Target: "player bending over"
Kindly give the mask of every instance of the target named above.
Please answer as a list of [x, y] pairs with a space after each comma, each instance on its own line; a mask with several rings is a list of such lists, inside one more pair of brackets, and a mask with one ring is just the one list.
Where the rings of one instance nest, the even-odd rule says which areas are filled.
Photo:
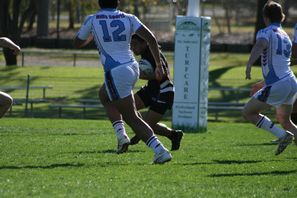
[[[0, 91], [0, 118], [2, 118], [11, 106], [13, 102], [13, 98], [8, 94]], [[14, 51], [14, 54], [16, 54], [20, 51], [20, 47], [17, 45], [12, 41], [8, 38], [4, 37], [0, 37], [0, 46], [5, 47], [7, 47]]]
[[[183, 134], [183, 132], [179, 130], [175, 130], [168, 128], [165, 124], [158, 123], [162, 118], [166, 111], [172, 107], [174, 95], [174, 87], [172, 82], [169, 78], [169, 72], [167, 76], [164, 76], [161, 81], [156, 81], [154, 73], [150, 74], [144, 72], [140, 70], [140, 78], [148, 81], [147, 85], [143, 87], [134, 95], [136, 107], [137, 110], [143, 109], [149, 107], [148, 111], [143, 119], [149, 124], [156, 134], [160, 135], [165, 136], [171, 140], [172, 145], [170, 150], [179, 150], [180, 144]], [[146, 60], [150, 62], [154, 69], [156, 67], [155, 62], [152, 54], [145, 40], [137, 35], [133, 35], [131, 42], [131, 48], [135, 55], [141, 55], [141, 58]], [[107, 102], [108, 104], [108, 99], [104, 92], [100, 91], [100, 97], [102, 102], [105, 107]], [[166, 59], [160, 51], [162, 61], [162, 65], [165, 71], [169, 71]], [[130, 145], [134, 145], [138, 143], [140, 139], [136, 134], [131, 140]]]
[[[105, 106], [109, 117], [117, 131], [118, 144], [121, 150], [127, 149], [130, 141], [124, 130], [122, 121], [122, 116], [125, 121], [133, 130], [153, 151], [155, 153], [153, 161], [155, 163], [161, 164], [171, 160], [172, 156], [154, 134], [151, 128], [138, 114], [135, 106], [135, 102], [132, 90], [139, 76], [139, 66], [130, 49], [130, 42], [133, 34], [137, 34], [147, 42], [155, 60], [156, 64], [156, 75], [159, 80], [165, 74], [161, 62], [159, 50], [156, 38], [146, 26], [135, 16], [121, 11], [117, 9], [120, 0], [97, 0], [101, 9], [93, 15], [88, 16], [78, 33], [74, 41], [75, 47], [83, 47], [90, 41], [89, 37], [93, 35], [96, 44], [101, 56], [101, 61], [104, 67], [105, 77], [105, 85], [102, 90], [108, 97], [111, 102]], [[121, 114], [111, 115], [109, 109], [113, 109]]]
[[[277, 150], [274, 154], [278, 155], [284, 151], [287, 146], [291, 143], [294, 137], [294, 134], [297, 135], [297, 128], [291, 121], [290, 117], [292, 110], [293, 104], [296, 98], [297, 88], [297, 82], [295, 77], [290, 68], [290, 62], [291, 48], [292, 44], [288, 36], [281, 26], [281, 22], [284, 20], [284, 16], [281, 5], [272, 1], [265, 4], [263, 11], [264, 21], [267, 27], [261, 30], [257, 34], [256, 43], [253, 48], [246, 67], [246, 79], [251, 79], [251, 68], [253, 64], [262, 53], [262, 71], [265, 83], [264, 87], [260, 91], [256, 92], [245, 106], [243, 113], [244, 118], [258, 127], [270, 132], [278, 138], [279, 138]], [[272, 106], [276, 107], [276, 116], [283, 129], [278, 127], [267, 117], [261, 114], [264, 110], [268, 109]]]

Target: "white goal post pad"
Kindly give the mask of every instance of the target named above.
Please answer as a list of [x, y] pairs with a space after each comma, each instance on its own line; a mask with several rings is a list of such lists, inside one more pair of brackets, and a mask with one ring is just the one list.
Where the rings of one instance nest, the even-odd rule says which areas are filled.
[[210, 47], [210, 24], [211, 20], [210, 17], [201, 17], [177, 16], [176, 21], [175, 46], [174, 65], [174, 76], [175, 92], [173, 108], [172, 125], [174, 129], [183, 129], [189, 131], [207, 131], [207, 117], [208, 95], [208, 63]]

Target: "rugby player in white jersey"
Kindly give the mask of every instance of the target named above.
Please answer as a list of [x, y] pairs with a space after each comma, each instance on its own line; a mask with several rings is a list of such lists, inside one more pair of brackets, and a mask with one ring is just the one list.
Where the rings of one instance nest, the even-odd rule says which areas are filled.
[[[8, 94], [0, 91], [0, 118], [2, 118], [11, 106], [13, 102], [13, 98]], [[14, 55], [15, 54], [19, 53], [20, 49], [21, 48], [8, 38], [4, 37], [0, 37], [0, 46], [5, 47], [7, 47], [14, 51]]]
[[[297, 88], [297, 82], [295, 77], [290, 68], [290, 60], [292, 44], [288, 36], [281, 26], [281, 22], [284, 20], [284, 16], [281, 5], [275, 2], [271, 1], [266, 3], [263, 10], [264, 21], [267, 27], [260, 30], [257, 34], [256, 43], [252, 49], [250, 57], [246, 66], [246, 79], [251, 79], [251, 68], [253, 64], [262, 53], [262, 71], [265, 83], [264, 87], [254, 94], [244, 108], [243, 113], [244, 118], [258, 127], [270, 132], [278, 138], [279, 138], [277, 150], [274, 154], [278, 155], [284, 151], [287, 146], [291, 143], [295, 135], [297, 135], [297, 128], [292, 122], [290, 117], [292, 110], [293, 104], [296, 98]], [[283, 128], [280, 128], [273, 123], [269, 118], [260, 113], [270, 108], [272, 106], [276, 107], [276, 118]]]
[[[134, 94], [136, 109], [138, 110], [146, 108], [149, 108], [144, 117], [143, 118], [152, 128], [156, 134], [167, 137], [172, 142], [171, 151], [178, 150], [184, 133], [180, 130], [175, 130], [168, 127], [164, 124], [159, 122], [167, 111], [172, 108], [173, 101], [174, 95], [174, 89], [173, 82], [170, 80], [168, 64], [166, 59], [160, 49], [160, 52], [162, 61], [162, 65], [165, 71], [167, 71], [168, 75], [166, 75], [159, 81], [156, 80], [154, 75], [150, 73], [146, 73], [140, 70], [140, 79], [147, 80], [147, 84]], [[131, 41], [131, 48], [135, 55], [141, 55], [141, 59], [148, 61], [152, 66], [154, 70], [155, 67], [155, 62], [151, 52], [146, 42], [141, 38], [138, 35], [134, 34]], [[102, 86], [99, 92], [100, 99], [103, 106], [108, 106], [109, 101], [108, 97], [102, 89]], [[130, 140], [130, 145], [134, 145], [138, 143], [141, 139], [136, 135]], [[115, 116], [117, 112], [108, 112], [109, 115]], [[125, 127], [122, 127], [121, 130], [125, 131]], [[117, 110], [108, 108], [107, 110]], [[121, 123], [123, 121], [119, 120], [117, 121]]]
[[118, 140], [118, 152], [124, 152], [128, 147], [130, 141], [127, 135], [123, 129], [123, 122], [117, 122], [122, 119], [121, 114], [123, 119], [132, 129], [155, 153], [153, 163], [161, 164], [171, 160], [172, 156], [154, 134], [151, 128], [138, 114], [136, 108], [132, 90], [139, 76], [139, 67], [130, 48], [131, 35], [136, 34], [146, 40], [153, 55], [156, 65], [155, 75], [157, 79], [161, 79], [165, 74], [161, 62], [157, 41], [152, 33], [148, 29], [136, 16], [123, 12], [117, 9], [120, 0], [97, 0], [101, 9], [96, 13], [87, 17], [74, 40], [75, 47], [82, 47], [92, 40], [93, 36], [101, 57], [101, 61], [104, 67], [105, 77], [105, 85], [104, 90], [108, 95], [111, 102], [106, 108], [115, 108], [121, 115], [115, 119], [111, 120], [115, 129]]

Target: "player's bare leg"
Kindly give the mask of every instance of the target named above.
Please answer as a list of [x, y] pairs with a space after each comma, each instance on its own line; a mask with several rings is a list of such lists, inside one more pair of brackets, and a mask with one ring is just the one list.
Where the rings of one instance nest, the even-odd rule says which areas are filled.
[[[149, 110], [144, 117], [145, 122], [150, 125], [154, 132], [154, 133], [159, 135], [164, 136], [171, 140], [172, 144], [172, 146], [171, 150], [177, 150], [179, 149], [181, 140], [183, 136], [183, 132], [180, 130], [175, 130], [168, 127], [164, 124], [158, 122], [162, 119], [163, 115], [154, 111], [150, 110]], [[136, 107], [138, 110], [144, 108], [145, 108], [145, 106], [139, 96], [136, 93], [135, 97], [135, 101]], [[138, 136], [134, 136], [131, 140], [131, 145], [137, 144], [138, 143], [140, 139]]]
[[130, 95], [125, 98], [114, 101], [111, 101], [112, 105], [115, 105], [117, 109], [121, 114], [126, 123], [130, 126], [137, 136], [146, 143], [146, 145], [153, 149], [155, 153], [154, 162], [155, 163], [164, 163], [171, 160], [172, 156], [154, 134], [153, 131], [149, 125], [138, 115], [135, 104], [133, 94]]
[[123, 120], [121, 115], [118, 111], [115, 106], [113, 106], [110, 102], [107, 94], [105, 88], [104, 84], [100, 89], [99, 92], [99, 97], [101, 102], [105, 109], [107, 115], [113, 126], [117, 139], [118, 143], [117, 148], [117, 153], [119, 154], [127, 152], [129, 144], [130, 144], [130, 140], [127, 134], [125, 129]]
[[276, 109], [276, 117], [278, 121], [285, 130], [289, 131], [294, 134], [295, 138], [294, 139], [295, 144], [297, 145], [297, 138], [296, 140], [297, 134], [297, 126], [292, 122], [291, 117], [292, 109], [293, 109], [292, 105], [282, 105]]
[[122, 115], [124, 119], [127, 123], [132, 129], [148, 146], [154, 150], [155, 154], [154, 163], [164, 163], [171, 160], [172, 156], [157, 138], [155, 137], [153, 132], [149, 125], [143, 121], [136, 110], [133, 94], [123, 99], [120, 99], [116, 101], [111, 102], [107, 102], [105, 97], [107, 94], [104, 86], [100, 91], [99, 96], [100, 94], [100, 100], [104, 102], [103, 106], [104, 105], [107, 111], [114, 111], [112, 112], [108, 112], [108, 115], [113, 118], [111, 120], [115, 119], [119, 119], [118, 114]]
[[280, 139], [279, 144], [278, 142], [278, 147], [275, 153], [277, 155], [284, 151], [288, 144], [290, 144], [293, 138], [293, 134], [290, 132], [280, 128], [275, 125], [274, 124], [269, 118], [259, 113], [270, 108], [271, 106], [254, 98], [252, 98], [245, 106], [244, 110], [243, 111], [243, 115], [245, 119], [254, 124], [259, 128], [261, 128], [271, 133]]
[[266, 110], [270, 108], [271, 108], [271, 106], [254, 98], [250, 98], [252, 99], [245, 105], [243, 112], [243, 117], [248, 121], [256, 125], [258, 122], [263, 116], [264, 115], [260, 114], [261, 112]]
[[0, 118], [2, 118], [9, 109], [11, 106], [13, 102], [13, 98], [10, 95], [0, 91]]

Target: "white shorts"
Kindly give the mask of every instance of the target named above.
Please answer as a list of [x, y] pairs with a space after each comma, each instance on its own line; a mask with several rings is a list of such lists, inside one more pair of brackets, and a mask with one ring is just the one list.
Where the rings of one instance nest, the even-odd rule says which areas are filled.
[[290, 76], [270, 85], [265, 86], [257, 92], [255, 93], [253, 97], [261, 101], [273, 106], [277, 107], [283, 104], [293, 105], [296, 99], [297, 95], [297, 82], [295, 77]]
[[135, 84], [139, 77], [139, 67], [137, 62], [133, 62], [128, 64], [127, 64], [116, 67], [105, 73], [105, 87], [107, 91], [110, 100], [112, 101], [125, 98], [126, 97], [132, 94], [133, 94], [133, 89]]

